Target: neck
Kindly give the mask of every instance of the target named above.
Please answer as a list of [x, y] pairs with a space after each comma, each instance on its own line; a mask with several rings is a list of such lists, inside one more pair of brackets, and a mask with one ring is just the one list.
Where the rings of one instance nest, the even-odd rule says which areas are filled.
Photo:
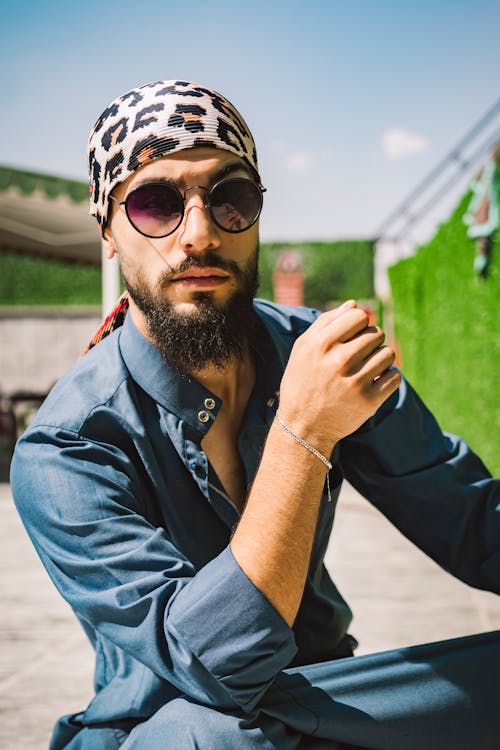
[[255, 376], [255, 369], [252, 357], [247, 349], [243, 357], [231, 361], [222, 369], [210, 365], [202, 369], [189, 372], [193, 377], [206, 388], [222, 400], [226, 408], [234, 408], [243, 397], [246, 401], [253, 387]]
[[150, 335], [144, 313], [141, 311], [131, 296], [129, 294], [129, 313], [131, 316], [135, 326], [140, 333], [151, 343], [154, 344]]

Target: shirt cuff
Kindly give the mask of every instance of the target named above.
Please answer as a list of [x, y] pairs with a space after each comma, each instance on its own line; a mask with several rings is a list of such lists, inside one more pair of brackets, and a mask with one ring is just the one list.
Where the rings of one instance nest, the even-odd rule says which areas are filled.
[[196, 657], [203, 666], [225, 689], [236, 703], [245, 711], [250, 711], [255, 707], [280, 670], [288, 665], [297, 651], [293, 632], [281, 616], [241, 569], [228, 546], [224, 551], [197, 573], [193, 580], [175, 598], [169, 608], [166, 620], [166, 627], [178, 641]]

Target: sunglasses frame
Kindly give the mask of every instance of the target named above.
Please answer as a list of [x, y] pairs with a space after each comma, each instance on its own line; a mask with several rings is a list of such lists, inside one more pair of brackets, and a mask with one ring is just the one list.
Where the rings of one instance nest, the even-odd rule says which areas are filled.
[[[140, 185], [129, 193], [122, 202], [110, 195], [109, 197], [119, 205], [124, 207], [129, 222], [134, 229], [140, 234], [148, 238], [159, 239], [169, 236], [175, 232], [181, 224], [185, 213], [185, 207], [186, 195], [189, 190], [197, 189], [204, 190], [206, 197], [204, 201], [204, 206], [216, 226], [223, 231], [233, 234], [238, 234], [247, 231], [256, 223], [260, 216], [263, 205], [263, 193], [266, 192], [266, 188], [256, 181], [250, 178], [240, 177], [228, 177], [220, 180], [209, 188], [198, 185], [188, 186], [183, 193], [174, 185], [167, 180], [163, 181], [153, 181]], [[182, 212], [180, 216], [179, 221], [175, 227], [167, 233], [160, 235], [152, 235], [141, 231], [131, 219], [128, 208], [128, 201], [134, 193], [152, 185], [165, 185], [179, 196]], [[255, 217], [249, 225], [242, 229], [234, 230], [227, 229], [218, 222], [214, 214], [211, 203], [210, 198], [214, 190], [218, 187], [229, 182], [240, 182], [251, 183], [258, 189], [260, 200], [257, 212]]]

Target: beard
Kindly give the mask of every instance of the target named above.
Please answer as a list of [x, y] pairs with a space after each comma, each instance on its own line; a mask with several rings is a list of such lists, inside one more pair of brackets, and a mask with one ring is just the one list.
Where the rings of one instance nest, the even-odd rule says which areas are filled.
[[[165, 362], [181, 373], [198, 371], [208, 366], [212, 366], [221, 371], [231, 362], [241, 360], [253, 346], [257, 336], [258, 320], [253, 307], [253, 302], [258, 286], [258, 246], [244, 268], [233, 261], [222, 259], [214, 253], [208, 252], [200, 260], [190, 256], [177, 268], [164, 273], [153, 288], [148, 287], [143, 278], [138, 274], [133, 279], [122, 273], [128, 292], [145, 317], [149, 337], [159, 350]], [[231, 273], [237, 282], [237, 288], [226, 301], [216, 303], [211, 291], [193, 293], [192, 300], [196, 309], [184, 313], [176, 309], [176, 305], [165, 299], [163, 291], [172, 276], [199, 267], [216, 267]]]

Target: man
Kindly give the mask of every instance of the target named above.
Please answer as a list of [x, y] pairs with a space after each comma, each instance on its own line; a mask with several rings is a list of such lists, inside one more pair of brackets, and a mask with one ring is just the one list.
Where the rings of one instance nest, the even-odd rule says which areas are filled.
[[165, 81], [132, 90], [112, 103], [98, 120], [89, 141], [91, 204], [110, 257], [118, 253], [129, 298], [118, 307], [123, 325], [85, 355], [56, 386], [17, 446], [11, 478], [16, 503], [49, 575], [75, 611], [96, 650], [96, 695], [85, 712], [61, 719], [54, 733], [51, 749], [262, 748], [492, 748], [498, 746], [499, 633], [352, 659], [354, 640], [347, 634], [351, 614], [322, 564], [344, 475], [411, 539], [439, 563], [472, 585], [500, 591], [500, 539], [499, 486], [460, 439], [442, 434], [429, 412], [393, 367], [394, 353], [352, 300], [325, 314], [253, 300], [257, 283], [258, 225], [263, 193], [252, 136], [241, 116], [223, 96], [207, 88], [182, 81]]
[[498, 184], [500, 172], [500, 143], [495, 143], [490, 152], [489, 158], [471, 184], [472, 197], [464, 216], [464, 223], [468, 225], [467, 235], [475, 241], [475, 257], [473, 267], [475, 272], [484, 279], [488, 276], [494, 237], [499, 221], [498, 190]]

